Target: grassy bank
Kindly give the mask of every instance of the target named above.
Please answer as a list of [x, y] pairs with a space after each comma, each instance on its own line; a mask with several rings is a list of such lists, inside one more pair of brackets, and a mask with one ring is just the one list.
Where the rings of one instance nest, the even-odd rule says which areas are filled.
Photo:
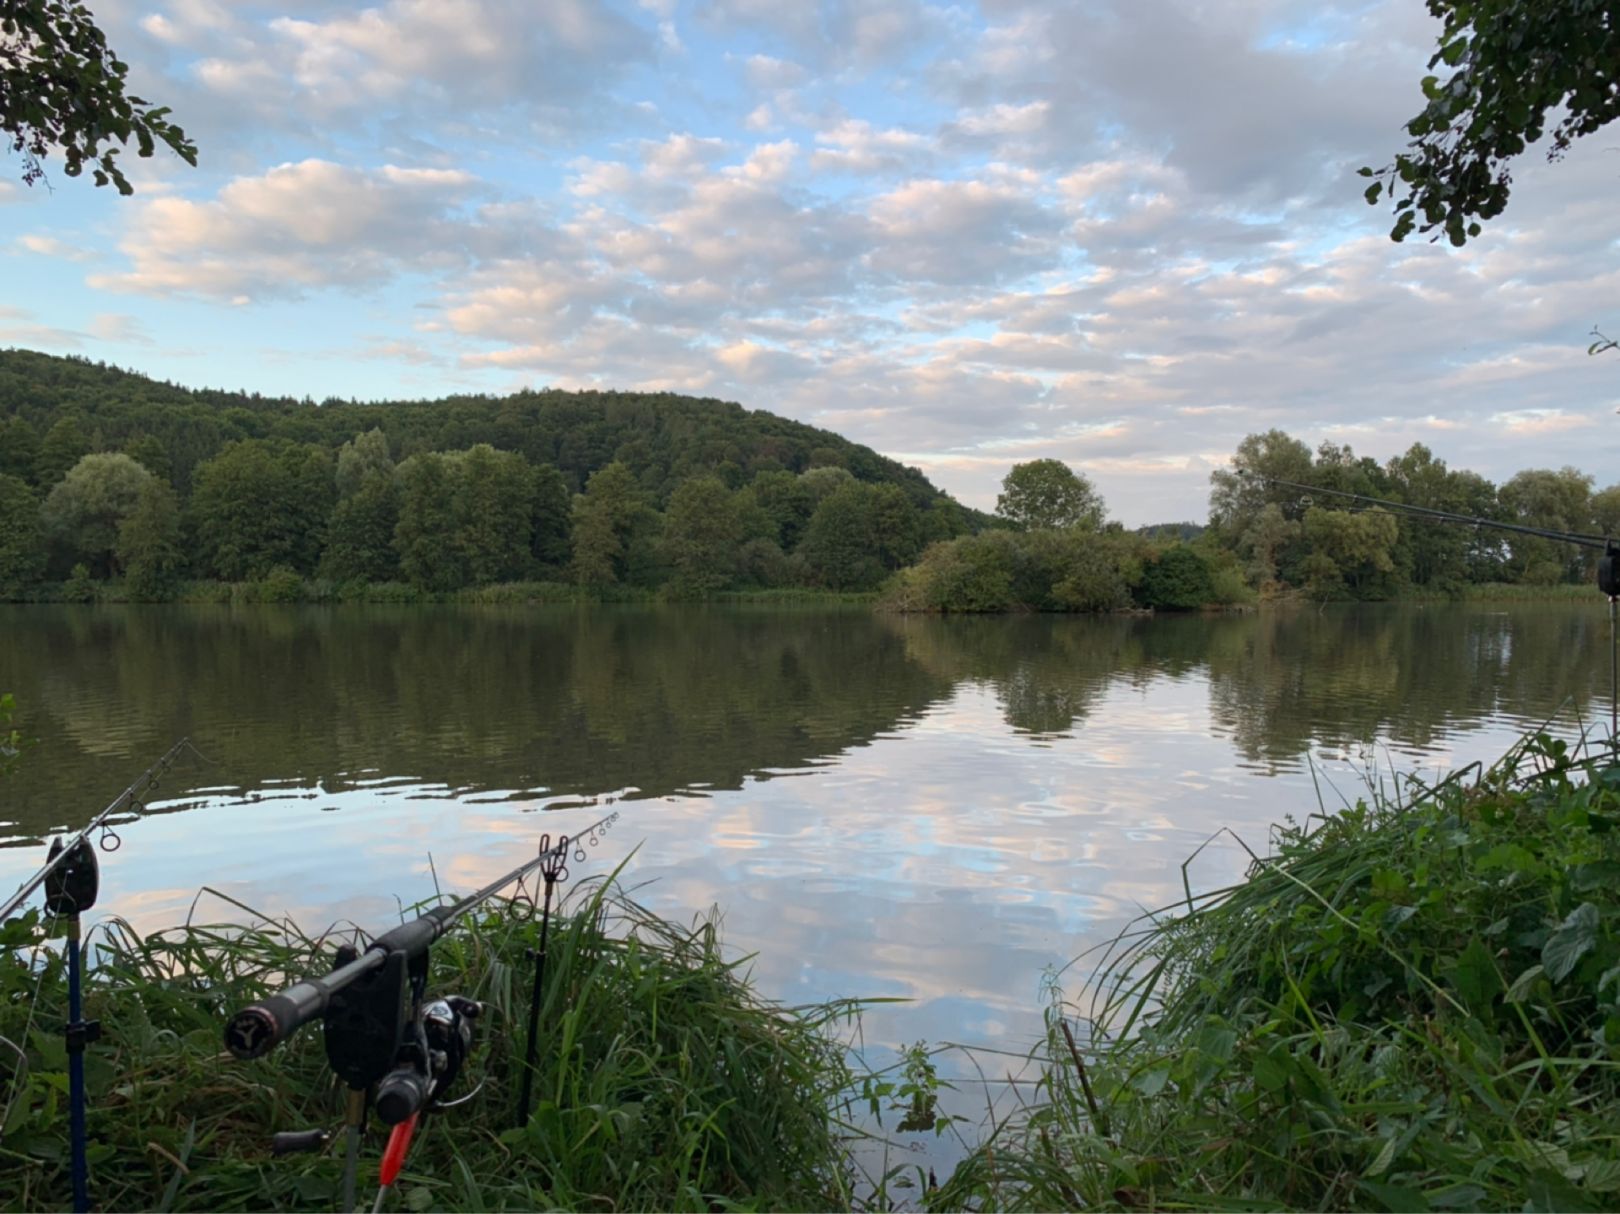
[[1121, 939], [1095, 972], [1087, 1016], [1053, 1006], [1039, 1101], [1006, 1122], [931, 1199], [936, 1208], [1452, 1209], [1611, 1210], [1620, 1202], [1620, 775], [1613, 756], [1577, 758], [1556, 742], [1533, 738], [1494, 768], [1429, 789], [1385, 790], [1357, 806], [1281, 831], [1242, 885], [1166, 910]]
[[[838, 1113], [853, 1084], [837, 1029], [855, 1010], [851, 1003], [787, 1009], [763, 1002], [721, 952], [713, 922], [687, 930], [656, 918], [602, 883], [578, 890], [551, 936], [535, 1114], [523, 1130], [512, 1128], [532, 966], [524, 956], [539, 927], [506, 907], [452, 933], [434, 947], [430, 994], [458, 993], [486, 1002], [474, 1056], [452, 1096], [482, 1087], [467, 1105], [427, 1118], [388, 1209], [812, 1209], [849, 1207], [851, 1175]], [[101, 1019], [104, 1038], [87, 1052], [93, 1199], [99, 1209], [333, 1209], [340, 1193], [341, 1136], [325, 1154], [269, 1156], [274, 1131], [334, 1126], [341, 1118], [342, 1096], [326, 1065], [318, 1026], [308, 1027], [263, 1061], [236, 1063], [220, 1047], [228, 1012], [271, 992], [285, 977], [329, 969], [331, 947], [284, 925], [251, 929], [194, 926], [142, 936], [116, 921], [94, 935], [98, 962], [87, 978], [87, 1015]], [[0, 1035], [27, 1045], [29, 1068], [20, 1078], [6, 1050], [0, 1070], [13, 1097], [0, 1150], [0, 1205], [13, 1210], [68, 1207], [64, 978], [59, 954], [38, 947], [39, 929], [31, 916], [5, 925], [0, 978]], [[362, 1151], [361, 1200], [369, 1210], [385, 1131], [373, 1120]]]

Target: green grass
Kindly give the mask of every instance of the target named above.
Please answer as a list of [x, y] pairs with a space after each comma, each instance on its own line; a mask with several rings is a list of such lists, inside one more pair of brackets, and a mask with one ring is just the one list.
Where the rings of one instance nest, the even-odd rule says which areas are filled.
[[1613, 753], [1580, 755], [1538, 736], [1486, 772], [1466, 771], [1436, 787], [1379, 788], [1358, 805], [1281, 830], [1241, 885], [1168, 908], [1123, 936], [1099, 963], [1087, 1016], [1055, 1001], [1040, 1059], [1041, 1096], [1001, 1123], [928, 1202], [935, 1209], [1613, 1209], [1620, 1204], [1620, 770]]
[[[521, 1130], [512, 1125], [532, 967], [525, 955], [539, 928], [509, 903], [450, 934], [433, 947], [430, 994], [460, 993], [487, 1003], [474, 1056], [454, 1096], [485, 1085], [467, 1105], [426, 1119], [389, 1209], [814, 1209], [850, 1207], [854, 1176], [842, 1113], [857, 1085], [838, 1034], [858, 1009], [852, 1002], [788, 1009], [764, 1002], [722, 952], [713, 919], [683, 929], [654, 916], [602, 881], [580, 887], [552, 929], [534, 1115]], [[94, 1202], [99, 1209], [332, 1209], [340, 1194], [341, 1135], [326, 1154], [270, 1157], [274, 1131], [338, 1125], [343, 1096], [325, 1063], [319, 1025], [309, 1026], [263, 1061], [237, 1063], [221, 1050], [222, 1026], [230, 1012], [302, 975], [329, 969], [331, 941], [310, 939], [290, 925], [190, 926], [143, 936], [115, 919], [95, 933], [86, 1014], [102, 1019], [103, 1038], [87, 1055]], [[0, 1205], [12, 1210], [68, 1206], [64, 968], [31, 915], [4, 926], [0, 1035], [27, 1045], [29, 1069], [23, 1078], [0, 1046], [0, 1081], [15, 1094], [0, 1143]], [[374, 1120], [362, 1151], [361, 1199], [369, 1209], [385, 1132]]]

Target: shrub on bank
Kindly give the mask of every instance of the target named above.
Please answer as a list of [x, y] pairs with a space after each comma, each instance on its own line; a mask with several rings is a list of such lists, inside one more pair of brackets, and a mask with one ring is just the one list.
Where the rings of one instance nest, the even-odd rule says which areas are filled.
[[1406, 801], [1389, 793], [1279, 832], [1272, 856], [1256, 859], [1244, 884], [1168, 910], [1122, 938], [1097, 975], [1090, 1031], [1072, 1045], [1061, 1005], [1053, 1009], [1042, 1071], [1046, 1101], [1004, 1126], [929, 1200], [933, 1208], [1614, 1209], [1620, 1186], [1620, 766], [1613, 751], [1580, 759], [1559, 742], [1536, 737], [1474, 781], [1457, 776]]
[[1134, 609], [1185, 610], [1250, 602], [1254, 599], [1235, 564], [1217, 555], [1213, 560], [1197, 547], [1177, 542], [1166, 544], [1119, 530], [1096, 531], [1074, 528], [1019, 531], [998, 529], [930, 545], [917, 564], [899, 572], [885, 589], [882, 604], [893, 611], [990, 613], [1013, 611], [1105, 612]]

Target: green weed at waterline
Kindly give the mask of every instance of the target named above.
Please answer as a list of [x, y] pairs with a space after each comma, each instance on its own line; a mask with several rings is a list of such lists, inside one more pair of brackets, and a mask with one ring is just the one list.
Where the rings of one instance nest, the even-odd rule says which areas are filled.
[[[852, 1205], [849, 1132], [839, 1117], [856, 1085], [837, 1031], [859, 1008], [852, 1002], [787, 1009], [761, 1000], [722, 950], [712, 917], [688, 929], [655, 917], [603, 881], [579, 887], [551, 931], [534, 1115], [522, 1129], [512, 1127], [519, 1061], [538, 925], [509, 904], [443, 939], [434, 949], [430, 994], [459, 993], [486, 1003], [475, 1054], [459, 1095], [484, 1085], [467, 1105], [427, 1118], [391, 1206], [396, 1209], [817, 1209]], [[221, 1027], [231, 1011], [329, 963], [328, 947], [287, 924], [181, 928], [143, 936], [116, 919], [94, 933], [86, 1012], [104, 1023], [103, 1041], [87, 1052], [93, 1192], [101, 1209], [331, 1209], [339, 1199], [342, 1153], [271, 1158], [270, 1135], [279, 1130], [337, 1125], [343, 1096], [325, 1063], [319, 1026], [308, 1027], [263, 1061], [236, 1063], [221, 1048]], [[26, 1072], [0, 1047], [0, 1081], [12, 1095], [0, 1147], [0, 1204], [9, 1209], [59, 1208], [68, 1205], [63, 985], [59, 952], [41, 947], [39, 918], [31, 914], [4, 926], [0, 1036], [26, 1045]], [[373, 1121], [363, 1152], [362, 1185], [374, 1180], [385, 1128]]]
[[1613, 754], [1577, 756], [1562, 743], [1538, 736], [1488, 771], [1402, 796], [1382, 790], [1358, 805], [1278, 832], [1272, 856], [1255, 858], [1246, 882], [1156, 914], [1119, 940], [1098, 969], [1087, 1047], [1070, 1051], [1064, 1005], [1051, 1007], [1039, 1100], [998, 1126], [931, 1200], [932, 1209], [1611, 1209], [1620, 1203], [1620, 769]]

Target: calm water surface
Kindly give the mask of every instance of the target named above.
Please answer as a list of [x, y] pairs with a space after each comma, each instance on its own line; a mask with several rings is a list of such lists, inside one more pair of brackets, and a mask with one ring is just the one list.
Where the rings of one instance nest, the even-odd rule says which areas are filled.
[[[719, 905], [731, 947], [756, 953], [754, 976], [769, 995], [792, 1002], [846, 995], [903, 997], [913, 1002], [866, 1018], [867, 1042], [954, 1041], [1021, 1053], [1040, 1035], [1042, 975], [1180, 892], [1183, 860], [1224, 826], [1260, 846], [1271, 824], [1316, 808], [1316, 794], [1356, 796], [1368, 766], [1429, 774], [1500, 754], [1517, 734], [1550, 718], [1565, 732], [1608, 713], [1609, 625], [1595, 592], [1593, 605], [1367, 607], [1206, 618], [891, 619], [862, 612], [752, 609], [0, 608], [0, 688], [17, 694], [24, 731], [39, 738], [19, 777], [0, 783], [0, 894], [40, 863], [43, 836], [82, 824], [182, 734], [207, 758], [182, 760], [145, 817], [121, 827], [124, 848], [105, 858], [101, 908], [150, 929], [179, 922], [203, 885], [313, 928], [341, 918], [381, 926], [434, 888], [429, 856], [444, 887], [466, 891], [533, 855], [537, 835], [587, 825], [611, 802], [623, 817], [578, 875], [624, 858], [644, 902], [681, 919]], [[1204, 850], [1188, 872], [1195, 887], [1223, 885], [1243, 869], [1243, 852], [1224, 838]], [[241, 918], [232, 906], [204, 897], [203, 919]]]

